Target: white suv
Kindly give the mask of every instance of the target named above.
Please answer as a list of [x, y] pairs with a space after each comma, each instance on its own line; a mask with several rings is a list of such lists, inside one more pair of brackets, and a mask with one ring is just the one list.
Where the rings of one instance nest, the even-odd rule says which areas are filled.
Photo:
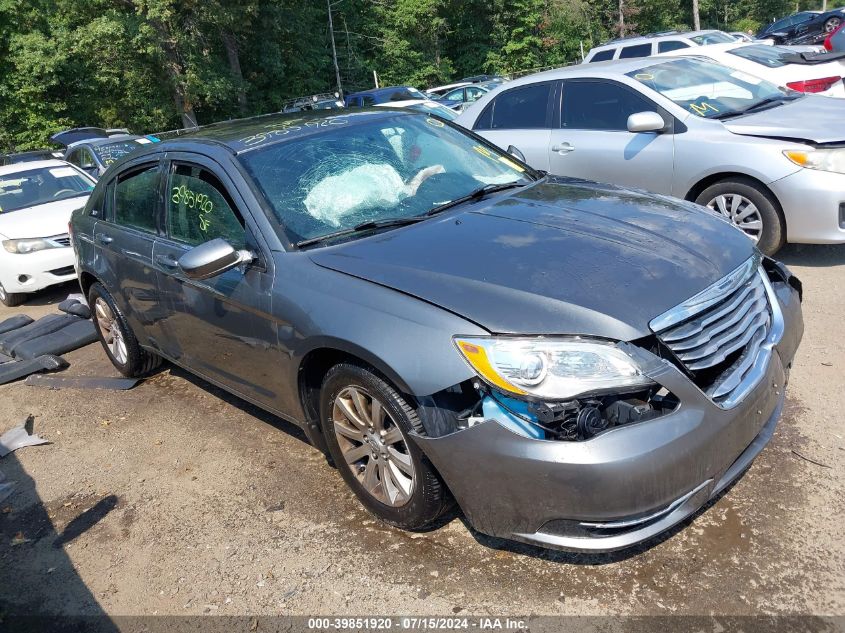
[[718, 30], [702, 30], [690, 32], [678, 32], [674, 31], [655, 34], [617, 39], [600, 46], [592, 48], [584, 59], [584, 63], [607, 61], [615, 59], [640, 58], [682, 49], [705, 45], [723, 43], [736, 43], [736, 38], [729, 34]]

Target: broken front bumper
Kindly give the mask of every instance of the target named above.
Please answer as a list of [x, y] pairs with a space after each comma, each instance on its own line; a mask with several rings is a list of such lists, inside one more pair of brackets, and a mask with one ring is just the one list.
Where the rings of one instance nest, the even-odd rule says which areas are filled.
[[440, 438], [416, 437], [416, 441], [440, 472], [472, 525], [483, 533], [547, 547], [577, 551], [611, 551], [629, 547], [661, 533], [697, 511], [741, 474], [771, 438], [782, 409], [787, 372], [803, 332], [799, 294], [786, 283], [773, 283], [773, 288], [784, 317], [784, 328], [759, 382], [739, 404], [727, 410], [715, 404], [674, 365], [643, 351], [639, 359], [648, 375], [679, 398], [681, 405], [671, 413], [649, 421], [614, 429], [584, 442], [540, 441], [517, 435], [491, 420]]

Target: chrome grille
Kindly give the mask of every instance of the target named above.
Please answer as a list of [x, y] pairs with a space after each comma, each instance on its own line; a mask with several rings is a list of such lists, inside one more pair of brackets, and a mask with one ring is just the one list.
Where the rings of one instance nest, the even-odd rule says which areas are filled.
[[687, 302], [652, 321], [652, 328], [661, 340], [674, 354], [676, 358], [693, 376], [708, 396], [718, 403], [728, 402], [751, 373], [772, 330], [773, 314], [765, 274], [759, 266], [759, 256], [751, 259], [729, 275]]
[[71, 242], [69, 234], [65, 234], [47, 238], [50, 241], [63, 247], [69, 247], [71, 244]]

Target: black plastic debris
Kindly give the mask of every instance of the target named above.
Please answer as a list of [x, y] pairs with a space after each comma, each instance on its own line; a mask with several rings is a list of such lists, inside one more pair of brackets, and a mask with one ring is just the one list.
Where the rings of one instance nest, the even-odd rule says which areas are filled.
[[69, 366], [69, 363], [59, 356], [51, 355], [45, 355], [34, 359], [26, 360], [20, 360], [16, 362], [10, 362], [0, 365], [0, 385], [8, 383], [38, 372], [46, 371], [48, 372], [62, 370]]
[[34, 418], [31, 414], [25, 421], [5, 432], [0, 438], [0, 458], [14, 451], [24, 447], [41, 445], [49, 443], [49, 441], [34, 434]]
[[95, 377], [85, 377], [53, 375], [33, 374], [27, 377], [24, 384], [31, 386], [43, 387], [53, 389], [92, 389], [125, 390], [131, 389], [139, 383], [141, 379], [135, 378]]
[[62, 354], [96, 341], [96, 331], [92, 321], [69, 314], [51, 314], [12, 330], [0, 334], [0, 353], [26, 360], [47, 354]]
[[17, 359], [26, 360], [47, 354], [62, 354], [79, 348], [97, 340], [96, 330], [92, 322], [72, 316], [73, 321], [56, 331], [27, 340], [17, 345], [14, 350], [14, 354]]
[[16, 357], [15, 350], [17, 346], [29, 340], [52, 333], [78, 321], [78, 317], [65, 314], [52, 314], [43, 317], [22, 327], [0, 334], [0, 352]]
[[91, 319], [91, 313], [90, 309], [86, 304], [75, 298], [69, 298], [59, 303], [57, 307], [61, 311], [85, 319]]
[[24, 315], [15, 315], [0, 322], [0, 334], [2, 334], [14, 330], [33, 323], [33, 319], [31, 317]]

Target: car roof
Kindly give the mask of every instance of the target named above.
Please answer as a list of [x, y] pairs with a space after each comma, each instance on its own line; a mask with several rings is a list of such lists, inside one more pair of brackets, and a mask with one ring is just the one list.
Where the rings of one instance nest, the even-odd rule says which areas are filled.
[[615, 77], [651, 64], [669, 61], [673, 58], [660, 56], [655, 56], [603, 61], [597, 62], [575, 64], [526, 76], [505, 84], [508, 88], [526, 83], [533, 83], [539, 80], [548, 80], [563, 79], [573, 75], [578, 76]]
[[176, 144], [183, 144], [191, 141], [210, 142], [228, 147], [232, 152], [239, 154], [250, 150], [309, 135], [321, 130], [326, 131], [342, 126], [359, 124], [380, 119], [386, 119], [398, 116], [425, 116], [422, 112], [397, 108], [366, 107], [349, 110], [315, 110], [292, 113], [277, 113], [216, 123], [189, 130], [182, 130], [156, 135], [161, 138], [161, 142], [147, 145], [127, 157], [136, 157], [142, 154], [165, 150]]
[[[745, 48], [750, 46], [759, 47], [764, 46], [767, 48], [773, 48], [769, 45], [753, 42], [731, 41], [731, 42], [708, 44], [697, 46], [693, 48], [688, 48], [669, 52], [679, 55], [687, 54], [688, 55], [706, 55], [707, 51], [724, 52], [740, 48]], [[661, 56], [669, 54], [667, 53], [660, 53]]]
[[56, 159], [47, 159], [49, 160], [33, 161], [0, 166], [0, 176], [4, 176], [16, 173], [38, 169], [61, 167], [69, 166], [69, 163]]
[[595, 47], [590, 50], [596, 50], [611, 47], [626, 46], [634, 44], [648, 43], [668, 39], [689, 39], [693, 37], [715, 33], [721, 31], [717, 29], [706, 29], [695, 31], [674, 31], [657, 33], [648, 35], [634, 36], [612, 40], [604, 44]]
[[386, 87], [376, 88], [357, 92], [346, 95], [347, 98], [355, 96], [370, 95], [377, 95], [386, 92], [404, 89], [414, 88], [410, 86], [398, 85]]
[[85, 139], [72, 143], [66, 147], [69, 150], [75, 148], [81, 145], [89, 145], [93, 147], [97, 147], [111, 144], [117, 142], [136, 140], [143, 137], [137, 135], [118, 134], [103, 138], [93, 138]]

